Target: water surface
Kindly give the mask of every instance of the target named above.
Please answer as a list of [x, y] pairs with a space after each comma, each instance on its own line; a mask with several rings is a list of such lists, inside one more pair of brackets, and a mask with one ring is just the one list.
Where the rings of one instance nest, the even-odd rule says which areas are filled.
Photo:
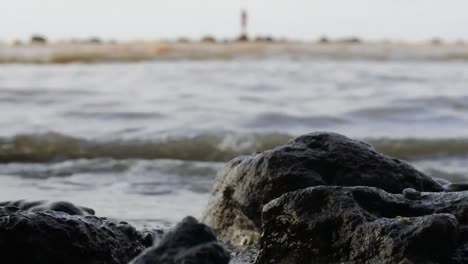
[[2, 64], [0, 70], [0, 200], [25, 199], [67, 200], [94, 208], [99, 215], [123, 219], [138, 225], [171, 225], [186, 215], [200, 216], [205, 205], [217, 170], [228, 160], [236, 156], [271, 148], [301, 134], [319, 130], [335, 131], [354, 138], [368, 140], [379, 150], [405, 159], [431, 175], [461, 181], [466, 179], [468, 150], [468, 62], [394, 60], [390, 61], [294, 59], [289, 57], [288, 58], [185, 61], [161, 61], [134, 63], [42, 65]]

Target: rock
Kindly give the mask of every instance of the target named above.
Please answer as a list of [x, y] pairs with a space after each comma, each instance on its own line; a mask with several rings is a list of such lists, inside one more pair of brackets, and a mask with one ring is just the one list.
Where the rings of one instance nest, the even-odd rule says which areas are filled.
[[446, 185], [450, 184], [452, 183], [447, 180], [442, 178], [433, 177], [433, 179], [443, 186]]
[[451, 183], [444, 185], [444, 190], [450, 192], [456, 192], [468, 190], [468, 182], [460, 182], [456, 183]]
[[444, 179], [433, 177], [433, 179], [443, 186], [444, 190], [444, 191], [453, 192], [464, 191], [468, 190], [468, 182], [462, 182], [452, 183], [445, 179]]
[[421, 192], [418, 191], [412, 188], [407, 188], [403, 190], [403, 194], [407, 199], [416, 200], [421, 199]]
[[390, 194], [374, 187], [353, 187], [317, 186], [285, 194], [267, 204], [263, 209], [263, 235], [260, 242], [260, 251], [255, 264], [280, 263], [468, 263], [468, 237], [466, 233], [468, 221], [468, 195], [464, 193], [427, 193], [419, 200], [408, 200], [400, 194]]
[[20, 210], [34, 212], [39, 212], [49, 210], [63, 212], [67, 213], [71, 215], [83, 215], [81, 216], [90, 215], [96, 215], [93, 209], [81, 206], [77, 206], [69, 202], [63, 201], [54, 202], [44, 201], [31, 201], [19, 200], [17, 201], [12, 201], [0, 202], [0, 206], [11, 206], [19, 208]]
[[39, 35], [32, 35], [30, 39], [30, 43], [33, 44], [46, 44], [47, 42], [47, 38], [45, 36]]
[[[146, 248], [152, 245], [152, 235], [139, 232], [132, 226], [124, 222], [118, 222], [90, 215], [69, 214], [61, 211], [48, 210], [37, 212], [25, 211], [13, 206], [0, 207], [0, 254], [2, 262], [24, 264], [28, 263], [43, 264], [97, 264], [101, 263], [112, 264], [120, 264], [127, 263]], [[27, 203], [20, 203], [21, 206], [26, 206]]]
[[319, 132], [301, 136], [280, 147], [256, 155], [240, 157], [229, 162], [218, 174], [207, 209], [204, 213], [203, 221], [214, 228], [221, 238], [237, 245], [253, 243], [258, 240], [261, 230], [261, 208], [270, 201], [288, 192], [319, 185], [358, 186], [371, 186], [380, 188], [388, 192], [401, 194], [405, 188], [412, 188], [419, 191], [444, 191], [443, 186], [432, 178], [418, 171], [405, 162], [376, 152], [370, 145], [338, 134]]
[[249, 41], [249, 37], [245, 34], [242, 34], [238, 36], [236, 40], [238, 42], [247, 42]]
[[202, 264], [229, 264], [230, 256], [218, 242], [213, 230], [207, 226], [198, 222], [194, 217], [187, 217], [172, 230], [165, 234], [160, 242], [154, 246], [146, 250], [129, 264], [172, 264], [179, 263]]
[[202, 43], [216, 43], [217, 41], [215, 37], [211, 36], [204, 36], [201, 40]]

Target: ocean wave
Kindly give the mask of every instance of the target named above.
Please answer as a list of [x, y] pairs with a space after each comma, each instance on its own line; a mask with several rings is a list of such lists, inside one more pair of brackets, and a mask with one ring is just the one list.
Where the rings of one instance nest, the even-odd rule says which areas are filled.
[[89, 140], [56, 133], [47, 133], [43, 134], [32, 134], [18, 135], [13, 137], [0, 139], [0, 162], [52, 162], [82, 158], [87, 159], [102, 158], [125, 159], [169, 159], [203, 161], [225, 161], [242, 154], [250, 154], [254, 152], [266, 150], [287, 142], [292, 136], [277, 133], [263, 134], [245, 134], [241, 135], [227, 134], [207, 134], [191, 137], [184, 137], [170, 138], [163, 140], [115, 140], [107, 141]]
[[277, 112], [267, 112], [258, 115], [253, 119], [244, 124], [248, 127], [258, 128], [265, 127], [276, 127], [299, 126], [318, 126], [333, 125], [346, 124], [347, 120], [341, 118], [330, 116], [323, 115], [313, 116], [299, 116], [293, 115]]
[[419, 160], [431, 158], [446, 157], [453, 157], [468, 156], [468, 139], [462, 138], [443, 138], [429, 139], [407, 138], [400, 139], [382, 138], [365, 139], [365, 141], [374, 146], [377, 151], [399, 158], [409, 160]]
[[63, 114], [63, 116], [68, 117], [87, 119], [101, 119], [105, 120], [114, 119], [136, 120], [138, 119], [143, 120], [148, 119], [146, 120], [151, 120], [165, 118], [165, 115], [158, 112], [145, 112], [139, 111], [135, 112], [127, 111], [114, 111], [116, 112], [110, 111], [70, 111]]
[[[206, 134], [190, 137], [177, 137], [155, 140], [113, 140], [105, 141], [84, 139], [56, 133], [47, 133], [43, 134], [27, 134], [6, 138], [0, 138], [0, 163], [15, 162], [56, 162], [74, 159], [97, 159], [101, 158], [122, 159], [168, 159], [198, 161], [226, 161], [240, 155], [245, 155], [270, 149], [289, 141], [294, 136], [286, 134], [274, 133], [237, 134], [233, 133]], [[373, 145], [376, 150], [391, 156], [408, 160], [419, 160], [436, 157], [468, 156], [468, 139], [461, 138], [431, 139], [406, 138], [402, 139], [382, 138], [369, 138], [363, 140]]]
[[399, 104], [403, 104], [411, 106], [415, 108], [427, 108], [427, 106], [431, 106], [432, 108], [436, 107], [438, 109], [443, 108], [450, 109], [456, 111], [468, 111], [468, 96], [453, 96], [451, 97], [447, 96], [443, 96], [437, 95], [439, 96], [429, 96], [414, 98], [408, 98], [395, 100], [393, 103]]

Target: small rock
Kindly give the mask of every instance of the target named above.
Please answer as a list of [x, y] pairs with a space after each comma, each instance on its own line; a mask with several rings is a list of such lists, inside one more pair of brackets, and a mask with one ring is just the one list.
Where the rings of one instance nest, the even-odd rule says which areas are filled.
[[186, 217], [175, 227], [163, 236], [161, 241], [153, 247], [149, 248], [133, 260], [130, 264], [174, 264], [179, 263], [202, 264], [229, 264], [230, 256], [218, 241], [212, 229], [204, 224], [200, 223], [193, 217]]
[[417, 200], [421, 199], [422, 196], [420, 191], [418, 191], [412, 188], [405, 188], [403, 191], [405, 198], [412, 200]]

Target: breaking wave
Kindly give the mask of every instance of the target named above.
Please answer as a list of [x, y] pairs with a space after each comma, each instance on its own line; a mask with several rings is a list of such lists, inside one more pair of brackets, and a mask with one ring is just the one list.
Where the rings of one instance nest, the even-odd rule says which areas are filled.
[[170, 138], [163, 140], [127, 140], [97, 141], [73, 137], [57, 133], [47, 133], [45, 134], [35, 134], [19, 135], [9, 138], [0, 138], [0, 162], [51, 162], [84, 158], [88, 159], [101, 158], [126, 159], [132, 158], [139, 159], [170, 159], [204, 161], [224, 161], [240, 155], [269, 149], [286, 142], [290, 139], [290, 135], [272, 133], [268, 134], [258, 134], [234, 135], [230, 134], [220, 135], [202, 135], [191, 137]]
[[[240, 155], [250, 154], [276, 147], [289, 141], [294, 136], [278, 133], [234, 134], [230, 133], [222, 134], [206, 134], [190, 137], [178, 137], [155, 140], [117, 140], [105, 141], [84, 139], [56, 133], [47, 133], [43, 134], [27, 134], [6, 138], [0, 138], [0, 162], [55, 162], [73, 159], [92, 159], [101, 158], [124, 159], [169, 159], [199, 161], [226, 161]], [[379, 151], [394, 157], [410, 160], [418, 160], [427, 158], [461, 156], [468, 155], [468, 139], [420, 139], [410, 138], [402, 139], [380, 138], [362, 139], [371, 144]]]

